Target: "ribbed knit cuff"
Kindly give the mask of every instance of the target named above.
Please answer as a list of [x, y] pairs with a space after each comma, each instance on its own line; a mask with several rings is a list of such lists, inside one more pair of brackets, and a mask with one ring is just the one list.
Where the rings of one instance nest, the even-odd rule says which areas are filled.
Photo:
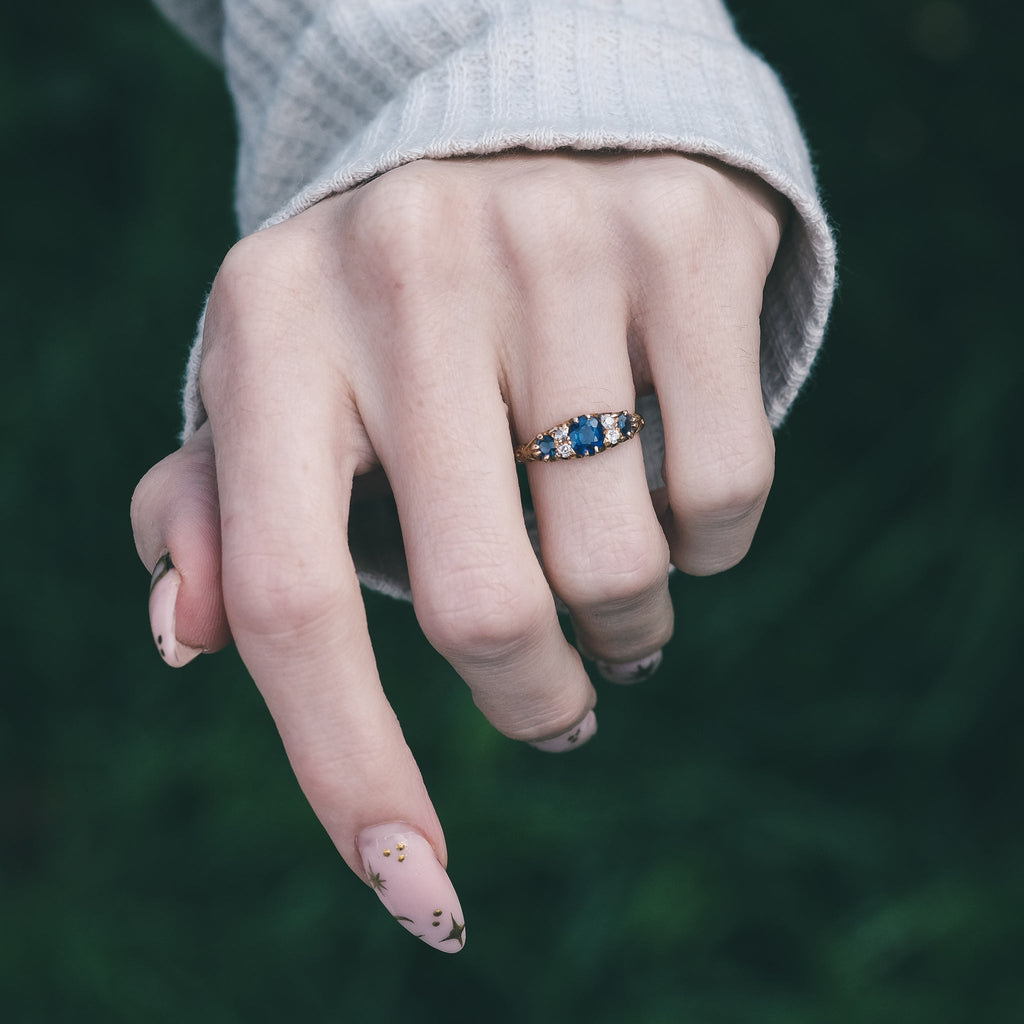
[[[509, 148], [671, 150], [709, 156], [757, 174], [792, 202], [794, 209], [769, 282], [762, 316], [762, 384], [767, 415], [774, 427], [780, 423], [806, 377], [821, 342], [833, 292], [834, 249], [803, 137], [784, 91], [771, 68], [741, 44], [719, 0], [415, 0], [317, 4], [315, 13], [298, 0], [230, 0], [223, 50], [240, 121], [241, 148], [238, 178], [238, 214], [243, 233], [287, 219], [325, 198], [412, 160], [498, 152]], [[185, 394], [186, 436], [204, 419], [196, 377], [200, 351], [193, 351]], [[287, 12], [289, 33], [270, 20]]]

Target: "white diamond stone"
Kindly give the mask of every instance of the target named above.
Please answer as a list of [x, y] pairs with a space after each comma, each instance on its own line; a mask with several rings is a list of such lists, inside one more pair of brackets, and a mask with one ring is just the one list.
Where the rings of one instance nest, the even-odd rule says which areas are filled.
[[573, 453], [572, 445], [568, 443], [563, 443], [558, 446], [556, 450], [557, 455], [563, 459], [572, 457]]
[[616, 425], [617, 419], [616, 414], [606, 413], [600, 416], [600, 421], [602, 426], [606, 431]]
[[604, 440], [606, 444], [614, 444], [621, 440], [621, 435], [619, 431], [616, 427], [611, 427], [605, 431]]
[[552, 430], [551, 435], [556, 442], [565, 442], [568, 438], [568, 426], [563, 425]]

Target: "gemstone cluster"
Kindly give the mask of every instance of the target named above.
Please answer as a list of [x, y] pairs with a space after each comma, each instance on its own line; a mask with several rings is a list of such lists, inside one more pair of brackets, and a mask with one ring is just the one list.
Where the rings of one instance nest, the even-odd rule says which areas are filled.
[[633, 437], [644, 425], [643, 418], [636, 413], [623, 412], [582, 414], [538, 436], [530, 443], [521, 447], [515, 455], [520, 462], [581, 458], [594, 455]]

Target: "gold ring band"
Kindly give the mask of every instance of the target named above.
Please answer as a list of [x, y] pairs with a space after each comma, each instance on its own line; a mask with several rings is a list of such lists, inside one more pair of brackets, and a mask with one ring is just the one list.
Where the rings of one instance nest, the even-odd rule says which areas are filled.
[[644, 427], [644, 419], [637, 412], [615, 412], [582, 414], [564, 422], [538, 435], [529, 442], [518, 447], [515, 452], [516, 461], [521, 463], [544, 462], [582, 458], [597, 454], [632, 438]]

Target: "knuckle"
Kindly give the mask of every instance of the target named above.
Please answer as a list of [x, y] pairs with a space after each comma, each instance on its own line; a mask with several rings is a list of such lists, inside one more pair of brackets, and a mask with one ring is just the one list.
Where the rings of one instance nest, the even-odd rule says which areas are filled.
[[329, 622], [335, 621], [345, 597], [340, 580], [314, 561], [281, 552], [271, 555], [245, 554], [224, 561], [223, 582], [225, 606], [233, 631], [249, 633], [267, 639], [284, 636], [293, 642], [309, 636]]
[[680, 222], [685, 223], [689, 234], [699, 237], [720, 224], [727, 204], [727, 198], [721, 177], [709, 167], [697, 162], [685, 161], [676, 165], [676, 173], [654, 174], [643, 177], [638, 184], [638, 197], [643, 208], [662, 211], [661, 223], [675, 235]]
[[203, 352], [200, 373], [201, 387], [228, 382], [248, 355], [255, 355], [260, 349], [259, 341], [266, 333], [266, 323], [280, 321], [285, 310], [293, 317], [296, 311], [316, 307], [321, 297], [318, 290], [324, 278], [322, 261], [315, 247], [288, 223], [243, 238], [230, 249], [221, 264], [212, 286], [203, 324]]
[[649, 226], [643, 242], [651, 254], [666, 265], [682, 266], [689, 275], [700, 275], [710, 272], [729, 294], [738, 288], [761, 287], [770, 268], [779, 242], [781, 218], [777, 205], [759, 198], [769, 188], [751, 175], [725, 167], [686, 160], [677, 173], [644, 177], [637, 185], [638, 205], [647, 210], [659, 211], [658, 223]]
[[587, 186], [588, 179], [568, 174], [564, 165], [545, 162], [539, 165], [524, 177], [520, 191], [512, 194], [516, 201], [515, 214], [522, 215], [524, 204], [532, 216], [529, 222], [551, 235], [560, 236], [567, 229], [577, 229], [581, 224], [586, 223], [587, 215], [593, 211], [592, 192]]
[[387, 173], [355, 194], [351, 210], [352, 230], [357, 248], [376, 278], [400, 292], [420, 282], [432, 284], [451, 273], [464, 257], [465, 248], [475, 235], [474, 219], [469, 215], [469, 204], [449, 176], [440, 176], [434, 166], [413, 163]]
[[130, 516], [137, 547], [143, 562], [151, 566], [164, 550], [180, 548], [193, 549], [198, 545], [208, 549], [219, 545], [219, 507], [213, 451], [206, 443], [209, 432], [202, 430], [181, 449], [171, 453], [148, 470], [136, 486], [131, 499]]
[[672, 500], [673, 508], [687, 520], [703, 525], [729, 526], [745, 520], [762, 507], [773, 482], [774, 472], [774, 446], [769, 433], [767, 443], [746, 444], [739, 449], [720, 452], [717, 457], [702, 465], [688, 480], [682, 494]]
[[587, 534], [584, 547], [576, 548], [563, 544], [557, 544], [546, 563], [555, 590], [570, 608], [615, 611], [644, 602], [663, 587], [667, 579], [669, 560], [667, 542], [660, 530], [644, 521], [637, 520], [615, 523], [614, 529], [604, 530], [597, 536]]
[[366, 737], [353, 730], [347, 735], [345, 744], [334, 744], [328, 751], [315, 744], [291, 744], [287, 751], [290, 764], [302, 791], [312, 808], [319, 814], [327, 813], [350, 802], [354, 779], [373, 780], [392, 776], [394, 769], [393, 756], [387, 746], [380, 743], [377, 737]]
[[222, 261], [216, 277], [216, 285], [222, 291], [226, 291], [230, 294], [236, 287], [244, 287], [247, 281], [262, 276], [267, 264], [273, 257], [274, 248], [265, 246], [266, 237], [258, 232], [239, 239], [230, 248]]
[[512, 659], [533, 645], [547, 627], [553, 614], [550, 596], [543, 593], [536, 596], [496, 575], [474, 575], [467, 577], [443, 577], [425, 593], [416, 593], [414, 602], [420, 625], [431, 644], [449, 661], [502, 662]]
[[310, 264], [314, 261], [313, 246], [287, 223], [245, 237], [234, 244], [224, 258], [216, 276], [210, 300], [217, 304], [225, 303], [238, 307], [235, 312], [244, 313], [253, 298], [264, 294], [268, 288], [288, 290], [309, 277]]
[[195, 473], [189, 474], [190, 467], [183, 452], [179, 450], [167, 456], [148, 470], [136, 486], [131, 499], [130, 517], [134, 535], [143, 561], [154, 560], [159, 553], [149, 549], [144, 553], [141, 546], [144, 541], [148, 549], [155, 544], [160, 547], [172, 540], [164, 533], [175, 532], [175, 524], [202, 517], [205, 494], [198, 493], [197, 483], [202, 484], [205, 479]]
[[501, 192], [493, 201], [494, 223], [503, 248], [527, 286], [544, 281], [564, 279], [568, 269], [577, 274], [607, 253], [605, 233], [606, 205], [598, 201], [599, 193], [591, 187], [588, 178], [568, 173], [561, 162], [554, 164], [544, 161], [526, 171], [518, 181], [515, 189]]
[[755, 528], [771, 486], [774, 470], [774, 449], [770, 433], [766, 430], [764, 442], [721, 449], [716, 456], [681, 476], [682, 480], [669, 480], [671, 504], [676, 525], [673, 530], [673, 560], [679, 568], [693, 575], [711, 575], [731, 568], [744, 557], [752, 541]]

